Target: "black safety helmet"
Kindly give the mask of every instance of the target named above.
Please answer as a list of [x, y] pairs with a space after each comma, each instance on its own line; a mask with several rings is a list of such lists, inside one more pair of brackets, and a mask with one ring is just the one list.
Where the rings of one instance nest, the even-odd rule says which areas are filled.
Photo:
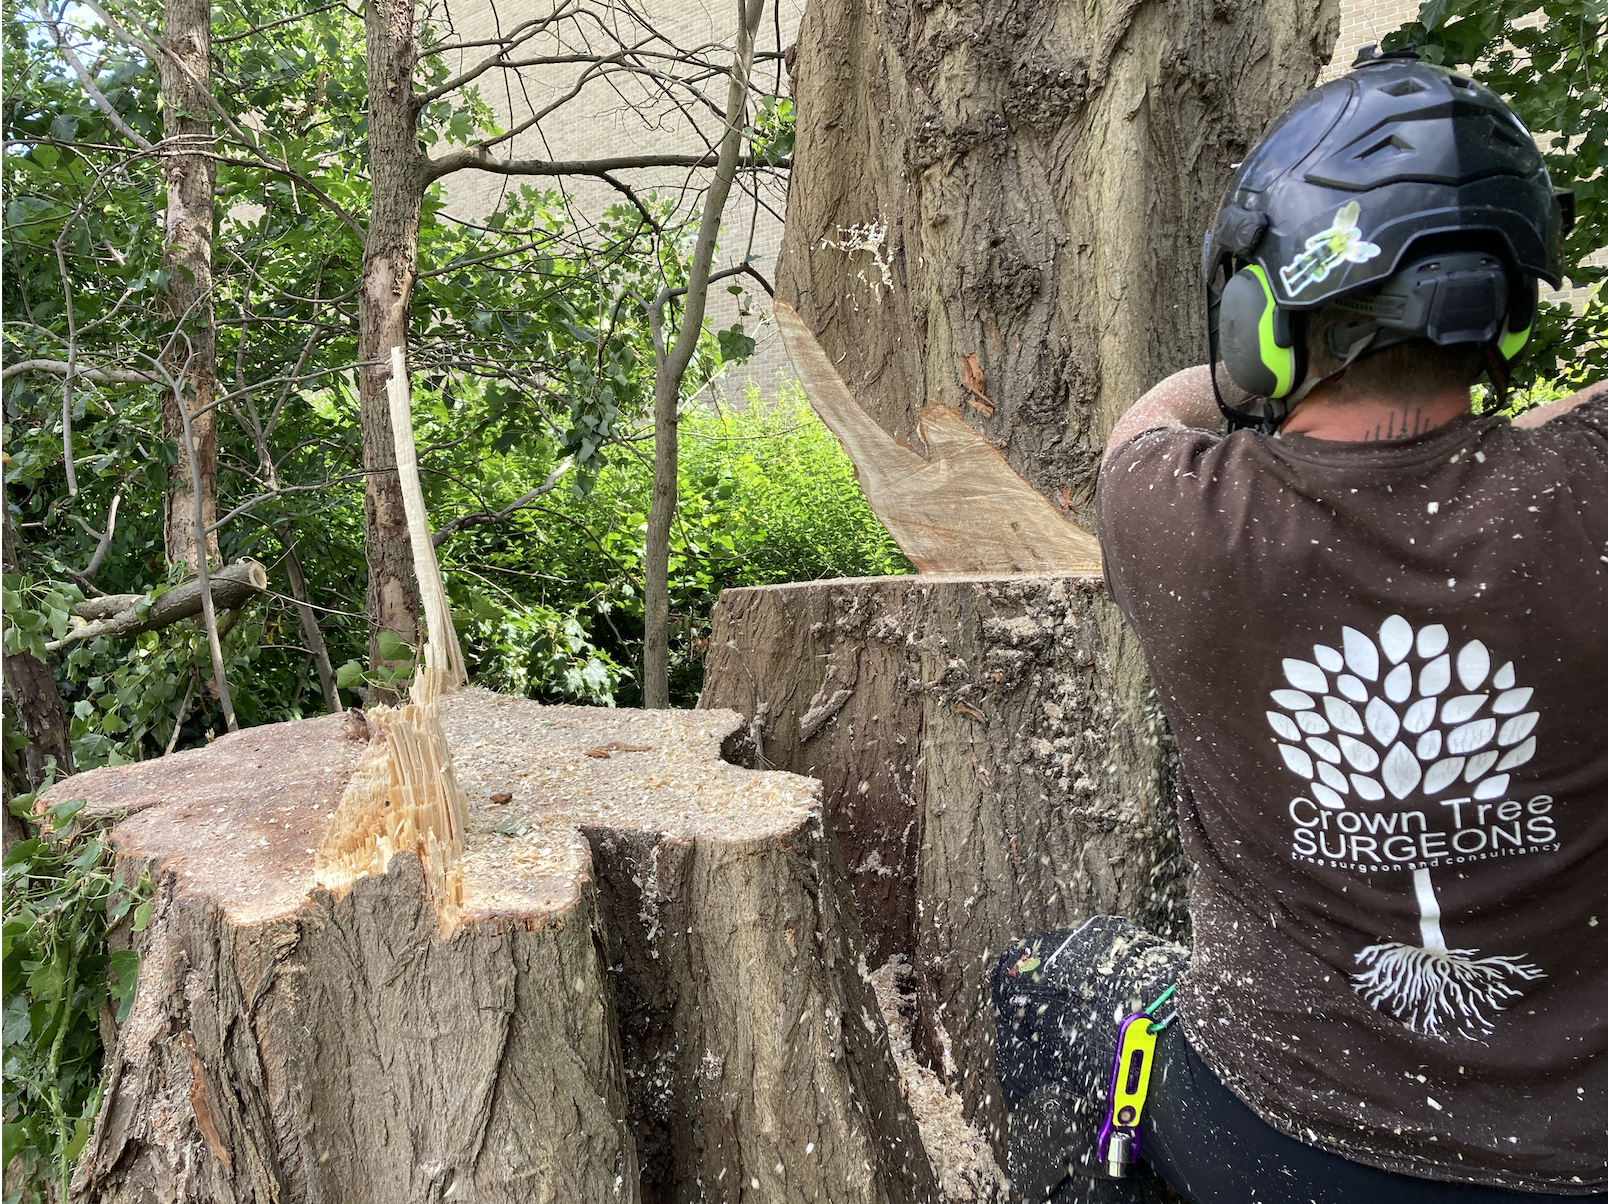
[[[1558, 286], [1569, 194], [1555, 194], [1534, 138], [1500, 97], [1475, 81], [1419, 60], [1411, 49], [1377, 56], [1371, 46], [1360, 54], [1351, 73], [1307, 93], [1279, 118], [1236, 171], [1203, 249], [1210, 354], [1253, 399], [1231, 408], [1218, 399], [1233, 423], [1271, 431], [1305, 391], [1305, 315], [1329, 304], [1356, 311], [1354, 321], [1330, 336], [1331, 349], [1346, 363], [1409, 338], [1425, 337], [1440, 345], [1477, 344], [1491, 348], [1493, 373], [1505, 388], [1505, 367], [1522, 349], [1533, 321], [1538, 277]], [[1344, 299], [1373, 287], [1381, 294], [1370, 301]]]

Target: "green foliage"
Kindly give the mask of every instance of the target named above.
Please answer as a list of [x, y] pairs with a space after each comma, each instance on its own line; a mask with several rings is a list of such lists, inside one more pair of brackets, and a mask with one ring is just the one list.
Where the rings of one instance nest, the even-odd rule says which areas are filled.
[[[654, 355], [646, 301], [666, 292], [665, 339], [675, 340], [697, 212], [693, 194], [638, 193], [597, 215], [582, 214], [566, 192], [509, 185], [492, 212], [471, 220], [449, 213], [440, 185], [425, 193], [408, 329], [415, 430], [427, 503], [435, 528], [452, 527], [438, 550], [463, 652], [476, 682], [540, 699], [609, 705], [638, 701], [643, 614], [640, 587], [649, 492]], [[362, 12], [348, 5], [310, 12], [285, 0], [224, 0], [213, 8], [212, 90], [237, 127], [219, 123], [212, 298], [218, 369], [218, 543], [224, 561], [252, 555], [268, 568], [269, 594], [220, 621], [226, 675], [243, 726], [324, 712], [288, 564], [294, 554], [342, 690], [401, 684], [416, 650], [385, 636], [370, 665], [356, 336], [362, 221], [371, 206]], [[197, 622], [45, 650], [68, 631], [86, 591], [154, 597], [179, 583], [164, 554], [163, 515], [176, 446], [163, 432], [162, 386], [26, 372], [1, 390], [6, 491], [21, 571], [4, 579], [4, 645], [43, 658], [62, 693], [77, 768], [89, 769], [201, 746], [224, 729], [206, 636]], [[160, 218], [165, 188], [159, 157], [131, 146], [64, 65], [31, 7], [0, 7], [3, 230], [0, 288], [4, 361], [72, 359], [79, 369], [153, 370], [173, 341]], [[907, 569], [866, 506], [842, 451], [796, 394], [721, 414], [694, 403], [682, 422], [681, 512], [672, 543], [673, 699], [687, 705], [697, 697], [711, 605], [723, 586]], [[132, 984], [131, 954], [107, 954], [104, 927], [130, 910], [113, 890], [99, 836], [76, 832], [64, 813], [62, 836], [23, 844], [6, 871], [6, 1161], [31, 1189], [68, 1171], [96, 1108], [100, 1049], [92, 1017]], [[122, 121], [153, 142], [163, 137], [158, 72], [75, 5], [64, 6], [63, 29]], [[497, 130], [494, 112], [472, 87], [429, 102], [420, 113], [420, 143], [435, 152]], [[724, 364], [748, 359], [756, 343], [742, 323], [700, 333], [683, 396], [698, 395]], [[776, 96], [761, 103], [748, 136], [757, 158], [774, 164], [792, 153], [792, 102]], [[421, 26], [418, 86], [444, 82], [450, 56], [424, 52], [457, 34]], [[117, 13], [159, 27], [160, 5], [130, 0]], [[115, 499], [119, 516], [96, 573], [85, 579]], [[69, 425], [77, 489], [69, 489], [65, 451]]]
[[740, 363], [752, 356], [756, 347], [756, 340], [747, 335], [741, 321], [728, 328], [715, 332], [719, 347], [720, 357], [723, 363]]
[[752, 153], [757, 160], [774, 165], [791, 156], [796, 141], [796, 112], [792, 99], [780, 96], [768, 96], [761, 100], [752, 125], [745, 131], [749, 136]]
[[[913, 570], [875, 518], [856, 483], [851, 462], [794, 384], [768, 402], [752, 390], [741, 409], [693, 404], [680, 419], [679, 505], [670, 548], [671, 696], [674, 705], [692, 705], [701, 687], [701, 653], [709, 634], [709, 615], [721, 589], [781, 582], [908, 572]], [[590, 495], [556, 499], [545, 513], [567, 521], [542, 523], [537, 564], [572, 584], [566, 600], [595, 617], [591, 627], [599, 645], [623, 663], [635, 663], [642, 636], [643, 610], [639, 587], [652, 476], [651, 463], [643, 456], [618, 456], [600, 474]], [[633, 706], [639, 697], [635, 681], [621, 683], [619, 701]], [[489, 570], [506, 562], [488, 549], [482, 552]]]
[[[1600, 285], [1606, 269], [1584, 261], [1608, 245], [1608, 181], [1601, 170], [1608, 161], [1608, 110], [1603, 105], [1608, 86], [1608, 10], [1597, 0], [1430, 0], [1419, 8], [1418, 19], [1385, 38], [1386, 49], [1414, 43], [1425, 60], [1452, 67], [1471, 68], [1481, 81], [1505, 98], [1538, 138], [1555, 186], [1575, 191], [1576, 224], [1564, 245], [1564, 273], [1574, 285]], [[1608, 374], [1608, 309], [1598, 288], [1578, 316], [1565, 305], [1544, 302], [1529, 351], [1516, 367], [1515, 383], [1521, 387], [1555, 376], [1577, 389]]]
[[[4, 975], [4, 1162], [10, 1170], [7, 1183], [19, 1191], [6, 1199], [45, 1199], [44, 1184], [60, 1184], [62, 1199], [73, 1164], [86, 1143], [101, 1100], [101, 1011], [113, 1008], [118, 1021], [126, 1019], [133, 1000], [140, 959], [132, 949], [109, 950], [107, 931], [127, 919], [134, 932], [142, 931], [151, 920], [150, 884], [147, 878], [132, 888], [113, 877], [111, 852], [98, 830], [78, 826], [83, 799], [57, 803], [46, 811], [52, 835], [17, 842], [5, 857], [3, 875], [5, 903], [0, 943]], [[13, 800], [13, 811], [26, 815], [36, 796], [29, 794]]]

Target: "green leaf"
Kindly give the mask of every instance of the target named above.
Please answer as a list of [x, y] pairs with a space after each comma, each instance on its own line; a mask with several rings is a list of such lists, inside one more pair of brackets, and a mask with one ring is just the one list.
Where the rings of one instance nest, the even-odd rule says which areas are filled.
[[413, 655], [413, 647], [394, 633], [389, 631], [381, 631], [377, 639], [377, 646], [380, 657], [386, 661], [393, 661], [403, 659], [410, 659]]
[[336, 687], [343, 689], [349, 689], [363, 684], [365, 673], [363, 665], [355, 659], [342, 664], [337, 670], [335, 676]]
[[132, 1007], [138, 980], [140, 961], [139, 954], [132, 950], [121, 950], [111, 954], [108, 959], [108, 965], [111, 976], [109, 991], [112, 998], [118, 1005], [117, 1022], [121, 1024], [127, 1019]]
[[152, 912], [152, 903], [148, 900], [141, 903], [134, 909], [133, 926], [134, 931], [143, 932], [149, 924]]
[[753, 354], [757, 344], [753, 338], [747, 336], [740, 321], [728, 329], [717, 331], [717, 338], [722, 361], [726, 363], [743, 362]]

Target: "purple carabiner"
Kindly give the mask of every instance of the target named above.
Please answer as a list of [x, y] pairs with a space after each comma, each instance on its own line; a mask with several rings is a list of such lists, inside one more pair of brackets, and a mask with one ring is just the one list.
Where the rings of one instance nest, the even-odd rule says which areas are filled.
[[1115, 1106], [1123, 1073], [1123, 1051], [1128, 1030], [1135, 1023], [1153, 1024], [1155, 1019], [1147, 1011], [1129, 1014], [1119, 1025], [1108, 1086], [1106, 1114], [1097, 1138], [1095, 1155], [1111, 1178], [1124, 1178], [1128, 1165], [1137, 1160], [1141, 1141], [1138, 1119], [1136, 1115], [1131, 1124], [1120, 1123], [1115, 1114]]

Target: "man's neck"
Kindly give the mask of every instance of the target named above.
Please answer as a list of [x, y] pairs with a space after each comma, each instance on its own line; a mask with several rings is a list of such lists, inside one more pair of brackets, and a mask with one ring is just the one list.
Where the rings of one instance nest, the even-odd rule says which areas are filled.
[[1352, 442], [1365, 442], [1405, 438], [1423, 434], [1468, 412], [1471, 404], [1468, 389], [1454, 389], [1430, 396], [1410, 399], [1373, 397], [1340, 400], [1331, 386], [1315, 390], [1302, 401], [1280, 427], [1280, 434], [1300, 433], [1321, 440]]

